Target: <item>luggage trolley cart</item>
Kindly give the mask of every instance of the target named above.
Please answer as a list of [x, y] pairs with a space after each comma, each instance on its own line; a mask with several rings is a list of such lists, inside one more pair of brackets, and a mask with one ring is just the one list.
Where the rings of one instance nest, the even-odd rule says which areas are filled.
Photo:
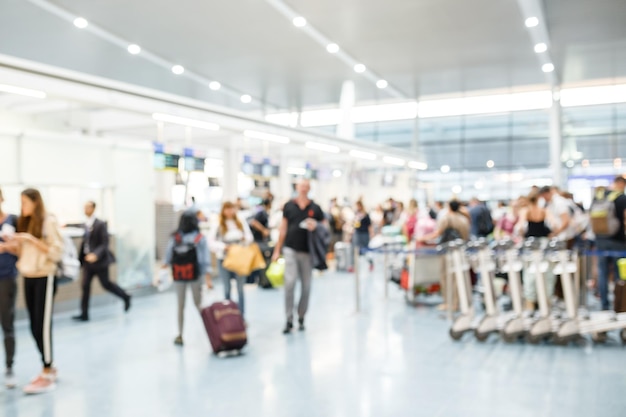
[[560, 271], [567, 317], [563, 321], [555, 335], [554, 342], [561, 345], [565, 345], [583, 335], [590, 335], [593, 341], [598, 342], [604, 342], [607, 337], [606, 333], [615, 330], [620, 330], [620, 337], [623, 343], [626, 343], [626, 313], [616, 313], [613, 311], [604, 311], [589, 313], [581, 313], [578, 308], [576, 291], [574, 287], [575, 275], [576, 271], [572, 270], [577, 267], [576, 260], [576, 253], [562, 249], [558, 251], [559, 273]]
[[543, 340], [548, 340], [558, 329], [561, 322], [559, 315], [556, 311], [551, 313], [548, 287], [546, 275], [550, 268], [550, 263], [548, 259], [554, 251], [557, 243], [553, 242], [548, 247], [547, 240], [528, 238], [524, 245], [524, 251], [527, 264], [527, 272], [535, 275], [535, 283], [537, 294], [538, 311], [533, 318], [527, 333], [527, 341], [532, 344], [536, 344]]
[[458, 293], [460, 314], [455, 317], [449, 331], [451, 338], [455, 340], [460, 340], [463, 334], [473, 329], [473, 324], [475, 317], [475, 310], [473, 305], [471, 281], [469, 272], [470, 268], [464, 249], [464, 242], [459, 240], [442, 245], [442, 249], [446, 250], [447, 278], [447, 301], [449, 309], [452, 309], [453, 299], [452, 293], [453, 291], [452, 285], [456, 286]]
[[418, 289], [423, 288], [425, 293], [432, 293], [427, 287], [438, 286], [442, 273], [442, 263], [443, 261], [441, 252], [435, 247], [429, 247], [412, 250], [408, 259], [408, 283], [406, 291], [406, 296], [407, 302], [413, 305], [417, 303], [417, 294], [423, 292]]
[[492, 256], [492, 252], [487, 242], [478, 240], [475, 245], [478, 249], [476, 256], [484, 294], [485, 315], [480, 321], [475, 330], [475, 338], [480, 341], [485, 341], [491, 333], [500, 332], [505, 341], [513, 340], [525, 331], [526, 326], [524, 322], [522, 300], [522, 290], [520, 272], [522, 268], [517, 249], [512, 241], [506, 240], [496, 243], [493, 247], [494, 255], [504, 254], [504, 265], [501, 269], [508, 274], [509, 287], [513, 308], [511, 312], [502, 313], [498, 308], [494, 284], [496, 265]]

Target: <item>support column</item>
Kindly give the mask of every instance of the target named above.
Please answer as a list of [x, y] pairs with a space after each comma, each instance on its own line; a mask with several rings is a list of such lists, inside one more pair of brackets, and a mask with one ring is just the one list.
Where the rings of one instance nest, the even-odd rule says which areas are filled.
[[558, 89], [553, 89], [553, 100], [552, 107], [550, 111], [550, 168], [553, 180], [553, 185], [561, 187], [565, 184], [564, 183], [562, 164], [561, 158], [562, 152], [562, 127], [561, 108]]
[[354, 139], [355, 135], [354, 124], [351, 119], [352, 110], [355, 105], [355, 85], [353, 81], [346, 81], [342, 84], [342, 88], [340, 102], [341, 118], [336, 132], [339, 137], [346, 139]]
[[281, 147], [280, 154], [280, 169], [279, 188], [277, 196], [277, 201], [286, 201], [292, 197], [291, 180], [291, 175], [286, 172], [289, 165], [290, 159], [285, 148], [286, 147]]
[[240, 171], [240, 161], [238, 149], [235, 145], [235, 139], [231, 138], [229, 146], [224, 151], [224, 156], [223, 160], [224, 164], [223, 188], [223, 201], [235, 201], [238, 196], [238, 175]]

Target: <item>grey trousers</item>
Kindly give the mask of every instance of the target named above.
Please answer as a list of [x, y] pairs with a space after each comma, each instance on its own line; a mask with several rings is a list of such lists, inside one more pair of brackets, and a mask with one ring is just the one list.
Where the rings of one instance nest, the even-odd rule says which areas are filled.
[[287, 321], [293, 322], [294, 301], [296, 280], [299, 279], [301, 283], [301, 291], [300, 300], [298, 306], [298, 316], [303, 319], [308, 309], [309, 298], [310, 296], [312, 276], [312, 261], [309, 253], [303, 252], [297, 252], [290, 248], [284, 247], [283, 254], [285, 261], [285, 273], [284, 277], [285, 291], [285, 309]]
[[199, 312], [201, 308], [202, 292], [202, 285], [204, 281], [201, 277], [194, 281], [188, 282], [174, 282], [175, 286], [178, 303], [178, 328], [179, 336], [183, 337], [184, 313], [187, 287], [190, 287], [195, 305]]
[[5, 352], [5, 361], [7, 369], [12, 368], [15, 351], [15, 334], [14, 330], [15, 312], [17, 289], [17, 284], [15, 279], [2, 279], [0, 282], [0, 321], [3, 332]]

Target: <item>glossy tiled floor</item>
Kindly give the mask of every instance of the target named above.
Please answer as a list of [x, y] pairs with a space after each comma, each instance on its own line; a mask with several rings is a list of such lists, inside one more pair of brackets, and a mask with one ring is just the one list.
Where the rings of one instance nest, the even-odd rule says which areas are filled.
[[[573, 347], [507, 345], [494, 338], [483, 345], [469, 338], [453, 343], [447, 336], [447, 324], [430, 307], [408, 308], [400, 292], [393, 287], [388, 300], [384, 300], [380, 275], [364, 276], [362, 312], [355, 315], [353, 278], [349, 275], [328, 274], [315, 280], [307, 332], [284, 337], [280, 332], [282, 324], [282, 292], [246, 288], [250, 343], [242, 357], [218, 358], [212, 355], [200, 320], [189, 304], [183, 349], [171, 344], [175, 333], [175, 297], [171, 292], [137, 299], [129, 315], [122, 314], [120, 305], [94, 308], [90, 324], [72, 324], [67, 314], [55, 317], [55, 356], [61, 379], [55, 392], [28, 398], [18, 390], [7, 392], [0, 388], [0, 415], [8, 417], [147, 416], [389, 417], [582, 416], [618, 417], [626, 415], [626, 350], [614, 340], [605, 346]], [[20, 323], [16, 369], [21, 385], [37, 372], [40, 363], [24, 322]], [[208, 302], [222, 293], [220, 288], [210, 294]]]

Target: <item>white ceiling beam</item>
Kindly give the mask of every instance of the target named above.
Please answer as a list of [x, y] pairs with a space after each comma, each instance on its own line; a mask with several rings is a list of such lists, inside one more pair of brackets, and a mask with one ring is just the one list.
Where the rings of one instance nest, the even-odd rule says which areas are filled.
[[538, 18], [538, 25], [527, 29], [529, 33], [532, 43], [529, 47], [534, 51], [534, 46], [540, 43], [545, 43], [548, 47], [547, 51], [536, 54], [540, 64], [538, 70], [541, 71], [542, 66], [546, 64], [551, 64], [555, 65], [554, 71], [545, 74], [548, 81], [553, 88], [559, 85], [558, 69], [553, 61], [551, 51], [551, 43], [544, 6], [542, 0], [517, 0], [522, 13], [523, 20], [518, 24], [525, 25], [525, 21], [529, 18], [534, 17]]

